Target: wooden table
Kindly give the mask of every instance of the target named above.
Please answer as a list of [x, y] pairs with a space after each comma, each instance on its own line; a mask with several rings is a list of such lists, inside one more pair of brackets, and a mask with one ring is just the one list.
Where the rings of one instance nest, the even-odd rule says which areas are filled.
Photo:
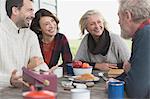
[[[9, 84], [0, 83], [0, 99], [23, 99], [22, 96], [22, 90], [20, 89], [10, 87]], [[90, 90], [91, 96], [90, 94], [91, 98], [89, 99], [107, 99], [107, 94], [104, 89], [105, 83], [101, 78], [98, 82], [97, 81], [94, 87], [87, 88]], [[62, 79], [63, 80], [67, 78], [59, 78], [58, 88], [57, 99], [71, 99], [71, 92], [63, 89], [63, 88], [60, 83], [61, 83]]]

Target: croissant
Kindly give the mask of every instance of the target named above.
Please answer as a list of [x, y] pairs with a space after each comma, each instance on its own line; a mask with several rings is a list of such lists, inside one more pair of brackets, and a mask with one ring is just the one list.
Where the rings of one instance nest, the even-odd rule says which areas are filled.
[[93, 74], [86, 73], [81, 75], [80, 75], [75, 78], [76, 80], [87, 81], [93, 81], [95, 77]]

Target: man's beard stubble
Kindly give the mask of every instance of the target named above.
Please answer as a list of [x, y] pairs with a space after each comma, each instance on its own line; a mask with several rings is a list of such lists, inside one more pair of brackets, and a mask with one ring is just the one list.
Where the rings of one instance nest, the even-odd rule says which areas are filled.
[[123, 37], [125, 39], [130, 39], [131, 38], [129, 34], [123, 30], [121, 28], [121, 37]]

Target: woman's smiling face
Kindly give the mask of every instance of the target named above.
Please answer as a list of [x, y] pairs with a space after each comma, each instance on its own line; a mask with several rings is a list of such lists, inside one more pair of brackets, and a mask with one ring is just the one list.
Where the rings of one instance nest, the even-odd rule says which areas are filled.
[[41, 30], [43, 35], [51, 36], [55, 36], [57, 32], [57, 24], [55, 20], [53, 20], [55, 19], [49, 16], [44, 16], [42, 17], [41, 17], [39, 22], [40, 26], [41, 29], [39, 30]]
[[96, 14], [89, 16], [87, 20], [87, 27], [86, 28], [89, 33], [94, 37], [98, 37], [103, 33], [104, 29], [104, 22], [102, 18], [101, 19], [100, 15]]

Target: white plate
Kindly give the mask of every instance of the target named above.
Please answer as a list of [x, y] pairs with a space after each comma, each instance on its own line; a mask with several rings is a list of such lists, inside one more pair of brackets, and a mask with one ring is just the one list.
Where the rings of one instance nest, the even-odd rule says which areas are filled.
[[94, 82], [99, 81], [100, 78], [95, 76], [94, 79], [95, 80], [78, 80], [74, 79], [78, 76], [73, 76], [69, 78], [68, 79], [75, 82], [80, 82], [84, 83], [89, 82]]

